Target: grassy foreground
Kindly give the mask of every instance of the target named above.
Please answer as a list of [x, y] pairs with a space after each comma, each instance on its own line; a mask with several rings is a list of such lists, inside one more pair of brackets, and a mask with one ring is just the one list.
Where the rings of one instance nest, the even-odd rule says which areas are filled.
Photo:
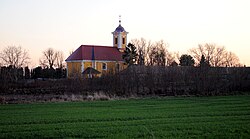
[[250, 138], [250, 96], [223, 96], [219, 97], [192, 97], [186, 98], [182, 97], [172, 98], [174, 97], [166, 98], [129, 100], [100, 101], [90, 102], [73, 102], [55, 103], [33, 104], [22, 104], [0, 105], [0, 138], [48, 138], [55, 137], [60, 138], [64, 137], [83, 138], [207, 138]]

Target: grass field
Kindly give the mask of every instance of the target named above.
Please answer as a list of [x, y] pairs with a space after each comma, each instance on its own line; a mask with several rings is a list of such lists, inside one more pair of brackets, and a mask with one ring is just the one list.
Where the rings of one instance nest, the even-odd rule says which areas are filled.
[[180, 97], [158, 98], [151, 99], [100, 101], [88, 102], [68, 102], [29, 104], [18, 104], [0, 105], [0, 138], [49, 138], [53, 137], [62, 138], [111, 138], [250, 138], [250, 96], [220, 96], [218, 97]]

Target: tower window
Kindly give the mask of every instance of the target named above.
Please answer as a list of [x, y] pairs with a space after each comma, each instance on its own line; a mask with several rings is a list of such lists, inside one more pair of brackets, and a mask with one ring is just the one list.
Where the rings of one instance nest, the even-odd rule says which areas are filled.
[[119, 43], [118, 42], [118, 38], [115, 38], [115, 44]]
[[125, 44], [125, 38], [122, 39], [123, 44]]

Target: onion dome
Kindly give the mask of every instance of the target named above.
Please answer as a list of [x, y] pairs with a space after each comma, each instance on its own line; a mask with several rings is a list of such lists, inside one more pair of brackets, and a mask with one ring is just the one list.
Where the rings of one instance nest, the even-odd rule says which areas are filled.
[[115, 32], [124, 32], [125, 30], [120, 24], [115, 30]]
[[[125, 30], [121, 25], [121, 19], [119, 19], [119, 25], [115, 30], [114, 32], [125, 32]], [[119, 18], [121, 18], [120, 15]]]

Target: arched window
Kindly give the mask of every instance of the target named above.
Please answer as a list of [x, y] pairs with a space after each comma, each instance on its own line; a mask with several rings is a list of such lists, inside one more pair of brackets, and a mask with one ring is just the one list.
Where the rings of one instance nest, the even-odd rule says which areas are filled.
[[123, 44], [125, 44], [125, 38], [122, 39]]
[[115, 38], [115, 44], [119, 43], [118, 42], [118, 38]]

